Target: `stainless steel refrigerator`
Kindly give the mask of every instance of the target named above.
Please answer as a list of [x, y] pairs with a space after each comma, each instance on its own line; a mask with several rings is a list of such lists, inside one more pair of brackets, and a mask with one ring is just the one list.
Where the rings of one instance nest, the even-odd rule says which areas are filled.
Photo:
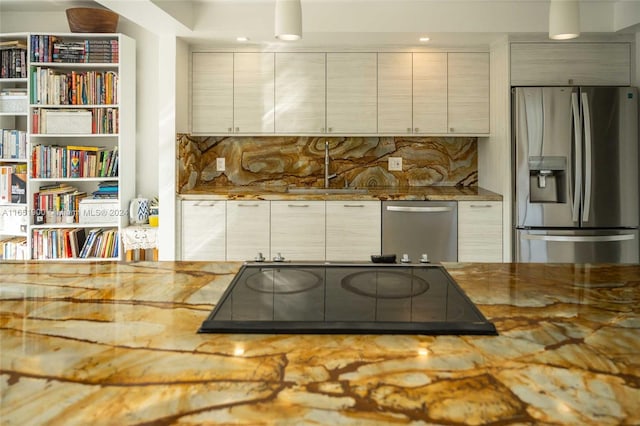
[[622, 87], [519, 87], [512, 90], [512, 113], [514, 176], [514, 259], [519, 262], [634, 263], [639, 261], [640, 245], [638, 235], [639, 213], [638, 93], [636, 88]]

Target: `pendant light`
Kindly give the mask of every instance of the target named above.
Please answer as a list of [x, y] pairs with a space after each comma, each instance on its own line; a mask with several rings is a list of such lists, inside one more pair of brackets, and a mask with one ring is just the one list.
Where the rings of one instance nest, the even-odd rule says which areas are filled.
[[579, 2], [576, 0], [551, 0], [549, 12], [549, 38], [556, 40], [566, 40], [575, 38], [580, 35], [580, 17]]
[[275, 13], [275, 37], [281, 40], [292, 41], [298, 40], [302, 38], [302, 22], [301, 5], [300, 0], [276, 0]]

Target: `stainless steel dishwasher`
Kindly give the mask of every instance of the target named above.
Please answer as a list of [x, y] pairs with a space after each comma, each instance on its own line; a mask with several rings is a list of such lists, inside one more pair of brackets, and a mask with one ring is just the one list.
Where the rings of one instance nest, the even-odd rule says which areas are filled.
[[457, 202], [453, 201], [383, 201], [382, 206], [382, 254], [396, 254], [399, 262], [403, 254], [407, 254], [412, 263], [420, 262], [423, 254], [427, 255], [428, 261], [433, 262], [457, 261]]

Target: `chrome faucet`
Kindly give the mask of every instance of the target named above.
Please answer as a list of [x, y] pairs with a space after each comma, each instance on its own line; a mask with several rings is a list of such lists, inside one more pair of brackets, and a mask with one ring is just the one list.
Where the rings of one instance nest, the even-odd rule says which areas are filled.
[[337, 174], [330, 174], [329, 171], [330, 158], [329, 153], [329, 142], [325, 140], [325, 149], [324, 170], [324, 188], [329, 188], [329, 181], [337, 176]]

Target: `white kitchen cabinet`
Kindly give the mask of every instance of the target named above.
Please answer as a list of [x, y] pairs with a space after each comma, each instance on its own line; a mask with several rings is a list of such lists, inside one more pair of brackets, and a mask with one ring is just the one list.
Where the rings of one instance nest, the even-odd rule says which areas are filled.
[[630, 43], [560, 43], [511, 43], [511, 84], [515, 86], [522, 85], [617, 85], [626, 86], [630, 84], [631, 60]]
[[[378, 53], [378, 134], [412, 134], [412, 53]], [[446, 87], [445, 89], [445, 101], [446, 99]]]
[[444, 134], [448, 133], [447, 98], [448, 79], [447, 74], [447, 53], [413, 53], [413, 133], [420, 134]]
[[233, 83], [234, 99], [233, 105], [234, 121], [234, 133], [274, 133], [274, 53], [234, 53], [234, 79]]
[[266, 259], [270, 258], [270, 201], [251, 200], [243, 201], [230, 200], [226, 202], [226, 260], [233, 261], [244, 261], [254, 259], [260, 252]]
[[325, 98], [325, 53], [284, 53], [277, 52], [275, 56], [275, 133], [303, 134], [310, 133], [325, 133], [325, 120], [326, 103]]
[[271, 258], [279, 253], [288, 260], [298, 260], [321, 261], [325, 259], [325, 201], [271, 201]]
[[502, 247], [502, 201], [458, 201], [458, 262], [502, 262], [503, 258]]
[[192, 57], [191, 123], [192, 132], [203, 134], [230, 133], [233, 129], [233, 53], [193, 52]]
[[464, 134], [489, 134], [489, 53], [475, 53], [461, 52], [459, 53], [448, 53], [448, 121], [449, 133]]
[[181, 203], [181, 242], [182, 260], [198, 260], [221, 261], [226, 260], [225, 250], [226, 246], [226, 201], [184, 200]]
[[327, 133], [375, 134], [377, 130], [377, 53], [326, 53], [326, 60], [327, 85], [326, 114]]
[[274, 133], [274, 53], [237, 53], [193, 52], [192, 57], [192, 85], [191, 100], [192, 132], [197, 134], [260, 133]]
[[381, 248], [381, 201], [326, 201], [326, 261], [370, 261], [371, 254], [380, 254]]

